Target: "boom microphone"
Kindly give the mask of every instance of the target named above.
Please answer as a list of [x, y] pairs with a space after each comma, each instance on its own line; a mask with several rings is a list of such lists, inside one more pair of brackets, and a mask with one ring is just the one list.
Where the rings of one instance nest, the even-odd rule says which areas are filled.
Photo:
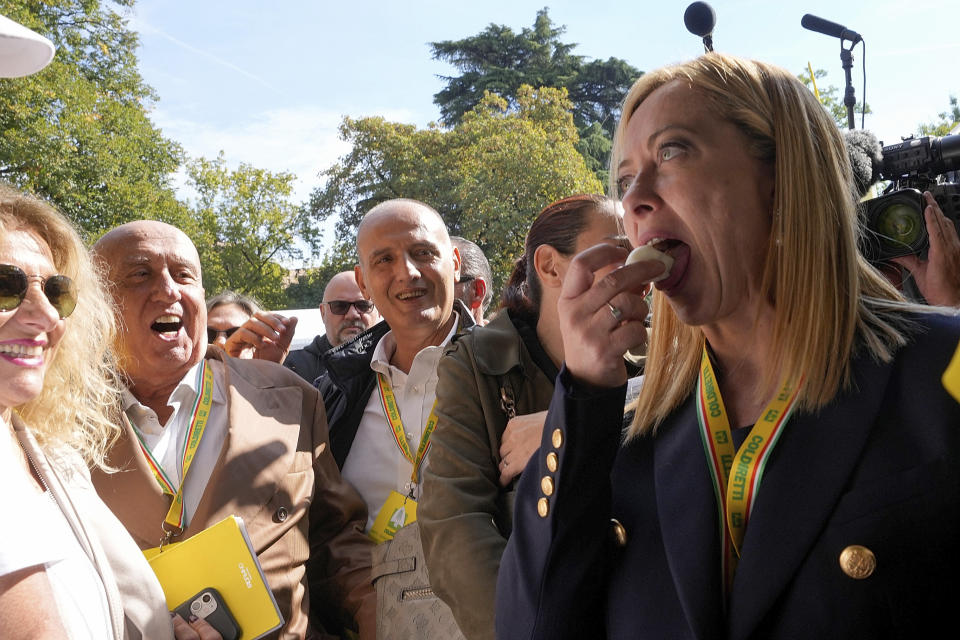
[[863, 40], [858, 33], [838, 24], [810, 14], [805, 14], [801, 21], [801, 25], [806, 29], [834, 37], [849, 40], [854, 44]]
[[716, 14], [710, 5], [705, 2], [697, 1], [689, 5], [685, 11], [684, 16], [684, 23], [688, 31], [703, 38], [705, 52], [713, 52], [712, 37], [712, 32], [716, 22]]

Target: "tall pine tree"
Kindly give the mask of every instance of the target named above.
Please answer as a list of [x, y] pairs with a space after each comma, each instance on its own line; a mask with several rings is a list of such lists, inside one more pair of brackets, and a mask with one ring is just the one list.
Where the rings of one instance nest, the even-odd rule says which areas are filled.
[[577, 44], [560, 41], [566, 27], [554, 25], [546, 7], [538, 12], [532, 28], [524, 28], [519, 33], [504, 25], [491, 24], [479, 34], [461, 40], [430, 43], [433, 57], [449, 63], [461, 73], [456, 76], [441, 76], [447, 85], [433, 97], [440, 109], [442, 122], [449, 126], [457, 125], [466, 113], [480, 103], [486, 91], [502, 96], [513, 107], [520, 86], [566, 88], [573, 107], [572, 114], [580, 136], [578, 149], [590, 169], [605, 183], [610, 143], [619, 115], [620, 103], [633, 82], [640, 76], [641, 72], [622, 59], [589, 60], [572, 52]]

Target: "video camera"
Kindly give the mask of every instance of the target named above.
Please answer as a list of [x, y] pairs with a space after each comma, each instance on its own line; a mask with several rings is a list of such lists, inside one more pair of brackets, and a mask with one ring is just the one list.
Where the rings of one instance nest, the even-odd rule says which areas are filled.
[[[913, 254], [925, 258], [929, 244], [923, 212], [926, 206], [922, 192], [930, 191], [947, 218], [951, 220], [960, 234], [960, 184], [949, 181], [957, 179], [956, 173], [960, 173], [960, 134], [938, 137], [905, 138], [901, 143], [882, 147], [882, 164], [879, 178], [891, 181], [880, 196], [861, 203], [865, 232], [862, 236], [862, 249], [866, 258], [874, 263], [886, 261], [890, 258]], [[948, 172], [956, 172], [951, 179]]]

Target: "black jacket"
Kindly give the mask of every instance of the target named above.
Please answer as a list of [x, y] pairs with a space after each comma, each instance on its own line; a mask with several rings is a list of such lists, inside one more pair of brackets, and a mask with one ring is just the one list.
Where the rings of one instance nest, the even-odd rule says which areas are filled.
[[[315, 381], [325, 404], [330, 436], [331, 450], [338, 466], [342, 469], [357, 432], [363, 413], [376, 383], [375, 373], [370, 367], [374, 350], [379, 341], [390, 329], [386, 321], [382, 321], [353, 339], [326, 352], [321, 360], [327, 371]], [[459, 315], [458, 334], [473, 327], [475, 323], [470, 313], [459, 300], [454, 300], [454, 309]]]
[[312, 383], [325, 372], [325, 368], [322, 357], [324, 353], [333, 347], [324, 333], [315, 337], [313, 341], [302, 349], [291, 351], [283, 362], [283, 366], [287, 367], [307, 381]]

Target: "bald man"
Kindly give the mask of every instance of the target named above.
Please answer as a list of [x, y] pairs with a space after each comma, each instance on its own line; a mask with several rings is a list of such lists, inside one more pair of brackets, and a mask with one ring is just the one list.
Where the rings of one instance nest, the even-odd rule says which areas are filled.
[[[143, 549], [158, 546], [162, 537], [179, 542], [233, 514], [242, 517], [285, 621], [282, 638], [305, 638], [309, 625], [334, 632], [359, 626], [361, 638], [375, 638], [375, 596], [369, 584], [370, 544], [362, 532], [367, 517], [364, 504], [353, 488], [343, 481], [329, 450], [325, 414], [316, 389], [274, 362], [234, 359], [207, 345], [207, 319], [198, 253], [189, 238], [176, 228], [157, 221], [137, 221], [113, 229], [96, 244], [93, 251], [109, 275], [122, 328], [116, 346], [127, 385], [123, 392], [124, 425], [120, 439], [112, 446], [108, 462], [120, 470], [114, 474], [94, 472], [95, 488]], [[167, 512], [176, 493], [183, 496], [183, 520]], [[184, 437], [192, 431], [202, 434], [194, 449]], [[186, 449], [195, 454], [186, 468], [183, 464]]]
[[[358, 489], [368, 506], [368, 531], [390, 497], [398, 493], [418, 500], [420, 493], [420, 470], [425, 461], [415, 458], [435, 402], [436, 368], [444, 347], [458, 331], [475, 324], [463, 304], [455, 301], [454, 288], [460, 269], [460, 254], [452, 245], [444, 223], [435, 210], [421, 202], [399, 199], [380, 204], [365, 215], [358, 229], [357, 241], [360, 264], [355, 269], [357, 285], [375, 304], [384, 321], [326, 355], [327, 374], [317, 381], [330, 419], [333, 454], [344, 475]], [[393, 421], [386, 416], [380, 398], [394, 398], [397, 408]], [[412, 456], [405, 455], [398, 443], [404, 439]], [[372, 531], [374, 538], [384, 539], [390, 532]]]
[[331, 349], [352, 339], [380, 321], [380, 316], [374, 304], [364, 296], [357, 283], [354, 271], [346, 271], [337, 274], [330, 279], [324, 290], [320, 310], [326, 330], [325, 335], [319, 335], [305, 348], [290, 352], [283, 364], [311, 383], [326, 371], [321, 356]]

